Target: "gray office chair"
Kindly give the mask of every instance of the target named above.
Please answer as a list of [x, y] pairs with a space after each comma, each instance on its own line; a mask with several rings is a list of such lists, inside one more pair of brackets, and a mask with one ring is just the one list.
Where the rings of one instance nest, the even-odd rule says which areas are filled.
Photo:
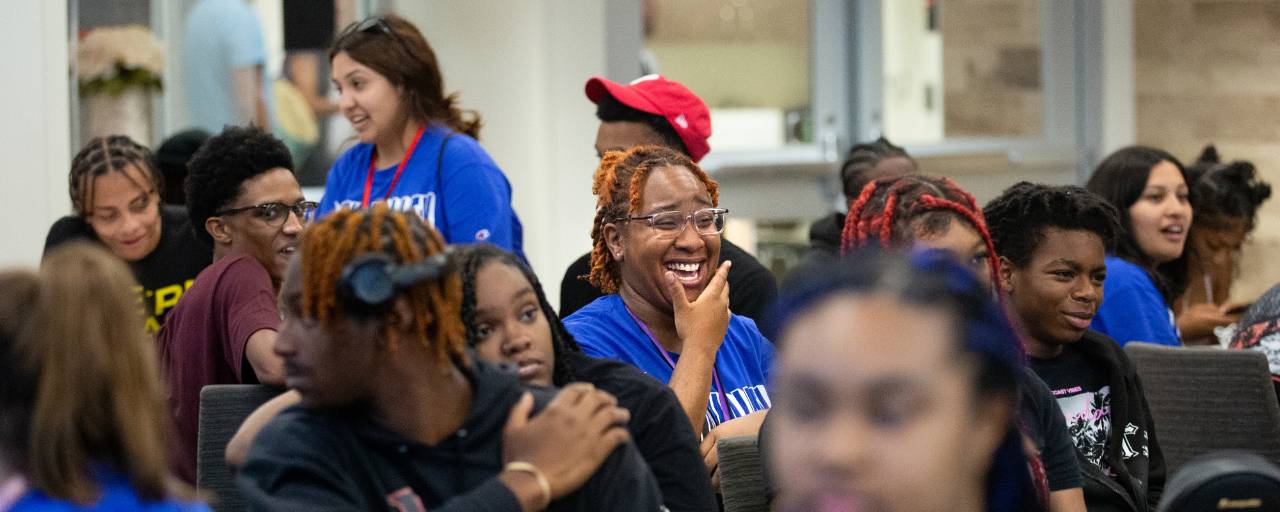
[[1169, 347], [1145, 343], [1132, 342], [1125, 345], [1125, 351], [1136, 366], [1153, 418], [1158, 441], [1166, 462], [1168, 475], [1173, 475], [1189, 460], [1200, 454], [1222, 450], [1242, 450], [1260, 455], [1274, 463], [1280, 463], [1280, 413], [1266, 357], [1261, 352], [1212, 348]]
[[235, 487], [233, 475], [225, 462], [225, 448], [243, 421], [258, 407], [281, 393], [282, 389], [261, 385], [209, 385], [201, 390], [199, 410], [197, 452], [197, 486], [200, 491], [207, 494], [214, 511], [244, 511], [246, 505]]
[[769, 512], [769, 505], [766, 495], [761, 461], [756, 437], [750, 435], [718, 440], [717, 445], [724, 512]]

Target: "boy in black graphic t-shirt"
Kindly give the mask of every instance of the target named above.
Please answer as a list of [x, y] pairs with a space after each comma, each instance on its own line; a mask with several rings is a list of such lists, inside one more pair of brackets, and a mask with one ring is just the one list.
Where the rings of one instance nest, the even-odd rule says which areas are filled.
[[1143, 390], [1132, 364], [1116, 342], [1088, 327], [1102, 300], [1102, 292], [1107, 270], [1104, 258], [1120, 229], [1118, 211], [1100, 197], [1078, 187], [1054, 187], [1024, 183], [1015, 184], [983, 209], [1001, 264], [1000, 285], [1026, 329], [1025, 340], [1032, 367], [1052, 390], [1064, 415], [1080, 456], [1086, 504], [1090, 510], [1153, 511], [1163, 489], [1165, 466]]
[[1030, 364], [1034, 371], [1048, 384], [1064, 415], [1068, 430], [1082, 458], [1107, 472], [1104, 455], [1111, 429], [1111, 389], [1106, 375], [1102, 373], [1079, 351], [1064, 349], [1058, 357], [1048, 359], [1030, 358]]
[[47, 235], [44, 250], [46, 254], [59, 245], [74, 240], [90, 240], [101, 244], [129, 264], [139, 284], [138, 294], [146, 316], [146, 331], [153, 336], [158, 332], [167, 314], [199, 273], [212, 262], [211, 248], [196, 237], [184, 207], [161, 204], [164, 179], [146, 148], [126, 137], [120, 135], [92, 139], [73, 159], [69, 179], [74, 214], [61, 218], [52, 225]]

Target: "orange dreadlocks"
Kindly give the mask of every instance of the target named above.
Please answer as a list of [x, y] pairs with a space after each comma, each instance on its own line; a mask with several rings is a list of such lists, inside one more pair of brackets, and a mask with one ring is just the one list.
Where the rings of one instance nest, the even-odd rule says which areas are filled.
[[627, 151], [611, 151], [605, 154], [594, 176], [592, 191], [597, 197], [596, 213], [591, 232], [593, 247], [590, 260], [591, 266], [587, 280], [606, 294], [617, 292], [620, 282], [617, 263], [608, 249], [604, 236], [604, 226], [635, 214], [640, 208], [642, 200], [641, 195], [648, 173], [654, 169], [668, 167], [684, 167], [694, 174], [706, 187], [713, 206], [718, 206], [718, 185], [695, 163], [685, 155], [666, 147], [650, 145], [634, 147]]
[[[327, 328], [333, 326], [345, 316], [338, 300], [338, 283], [345, 265], [361, 254], [372, 252], [387, 253], [400, 263], [416, 262], [444, 251], [445, 245], [440, 234], [423, 223], [417, 216], [389, 210], [383, 203], [377, 203], [368, 210], [341, 210], [333, 213], [307, 230], [301, 240], [302, 314], [315, 319]], [[460, 319], [462, 297], [460, 280], [456, 272], [450, 272], [439, 280], [420, 283], [403, 292], [413, 308], [413, 338], [429, 351], [439, 364], [447, 364], [454, 360], [466, 362], [464, 329]], [[391, 333], [393, 323], [386, 322], [388, 350], [398, 350]]]
[[999, 277], [999, 265], [993, 243], [984, 219], [974, 197], [947, 178], [918, 175], [883, 177], [865, 185], [856, 199], [851, 203], [842, 232], [840, 254], [844, 255], [875, 240], [883, 247], [903, 246], [921, 234], [934, 233], [945, 229], [954, 217], [962, 218], [978, 232], [987, 247], [989, 268], [993, 282]]

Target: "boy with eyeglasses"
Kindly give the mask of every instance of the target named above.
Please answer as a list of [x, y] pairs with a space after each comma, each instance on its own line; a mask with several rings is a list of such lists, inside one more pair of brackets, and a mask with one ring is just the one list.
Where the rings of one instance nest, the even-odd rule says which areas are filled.
[[296, 248], [305, 220], [313, 214], [317, 204], [305, 200], [294, 175], [292, 158], [281, 141], [255, 127], [230, 127], [206, 141], [192, 158], [186, 187], [189, 216], [198, 237], [213, 247], [213, 264], [203, 270], [171, 311], [157, 338], [177, 430], [171, 455], [177, 475], [194, 484], [200, 390], [206, 385], [252, 383], [283, 385], [283, 362], [272, 350], [280, 320], [276, 299], [282, 274]]

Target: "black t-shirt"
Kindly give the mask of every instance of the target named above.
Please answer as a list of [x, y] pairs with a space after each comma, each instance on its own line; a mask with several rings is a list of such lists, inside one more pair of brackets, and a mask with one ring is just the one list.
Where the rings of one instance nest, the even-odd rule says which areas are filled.
[[[194, 234], [185, 207], [173, 205], [162, 205], [161, 210], [161, 235], [157, 246], [147, 257], [128, 263], [140, 285], [138, 289], [146, 315], [146, 331], [153, 336], [158, 332], [168, 311], [173, 307], [201, 270], [212, 262], [212, 249]], [[75, 240], [84, 240], [101, 243], [89, 225], [80, 216], [66, 216], [54, 222], [47, 235], [44, 250], [45, 254], [61, 244]]]
[[[502, 434], [510, 410], [526, 390], [534, 394], [537, 409], [548, 402], [556, 390], [523, 387], [515, 376], [482, 361], [474, 360], [471, 368], [462, 370], [473, 385], [472, 404], [460, 430], [433, 446], [419, 444], [376, 424], [366, 410], [317, 411], [296, 407], [286, 409], [264, 427], [252, 444], [244, 466], [237, 475], [237, 485], [252, 510], [341, 510], [458, 511], [521, 511], [515, 495], [495, 477], [503, 470]], [[628, 442], [613, 452], [580, 489], [552, 503], [548, 510], [656, 512], [662, 504], [657, 484], [634, 445]]]
[[284, 47], [286, 51], [303, 50], [325, 50], [333, 41], [335, 30], [335, 7], [333, 2], [319, 2], [312, 0], [283, 0], [282, 5], [283, 31]]
[[1049, 360], [1031, 358], [1031, 366], [1049, 387], [1065, 417], [1068, 430], [1077, 449], [1084, 459], [1110, 473], [1104, 462], [1107, 444], [1111, 431], [1111, 388], [1105, 373], [1094, 365], [1081, 353], [1068, 344], [1059, 356]]
[[595, 358], [576, 352], [569, 352], [562, 356], [579, 381], [588, 382], [616, 397], [619, 405], [632, 413], [628, 427], [636, 446], [654, 474], [663, 496], [664, 504], [673, 512], [696, 511], [715, 511], [717, 506], [709, 477], [703, 469], [703, 462], [698, 441], [676, 397], [669, 387], [635, 367], [614, 360]]
[[[758, 324], [762, 324], [767, 309], [777, 296], [777, 284], [774, 275], [751, 255], [741, 248], [722, 238], [719, 261], [731, 260], [734, 264], [729, 272], [728, 282], [730, 289], [730, 310], [734, 313], [751, 318]], [[590, 273], [590, 252], [571, 264], [562, 279], [560, 297], [560, 317], [565, 318], [603, 295], [600, 291], [584, 279], [578, 279]]]
[[1046, 384], [1029, 368], [1024, 367], [1019, 388], [1021, 394], [1020, 413], [1029, 435], [1039, 451], [1045, 469], [1050, 492], [1082, 487], [1083, 481], [1072, 438], [1067, 430], [1062, 412]]

